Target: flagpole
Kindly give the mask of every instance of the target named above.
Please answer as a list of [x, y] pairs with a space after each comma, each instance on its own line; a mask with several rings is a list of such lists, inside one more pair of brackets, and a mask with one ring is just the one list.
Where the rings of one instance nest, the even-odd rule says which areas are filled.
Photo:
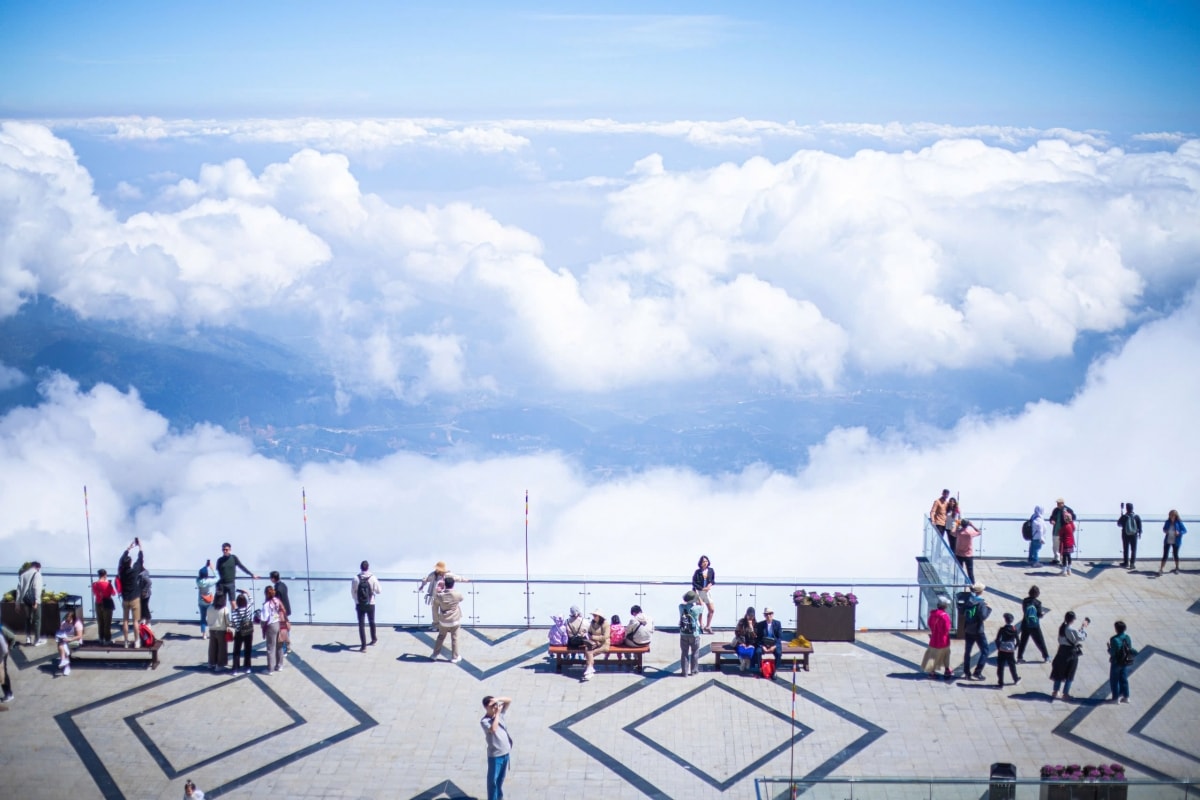
[[302, 486], [302, 504], [303, 522], [305, 546], [306, 568], [306, 592], [308, 599], [308, 610], [307, 614], [310, 625], [313, 621], [312, 602], [311, 575], [309, 557], [308, 533], [307, 528], [307, 516], [306, 493], [305, 488]]
[[[83, 485], [83, 491], [85, 514], [85, 523], [87, 535], [89, 566], [87, 582], [90, 588], [93, 573], [92, 552], [90, 534], [90, 516], [88, 504], [87, 486]], [[93, 617], [97, 617], [97, 610], [95, 606], [95, 592], [89, 592], [92, 596], [93, 604]], [[109, 632], [101, 632], [101, 638], [106, 638]]]
[[529, 493], [527, 489], [525, 492], [525, 569], [526, 599], [527, 611], [526, 618], [528, 627], [532, 627], [530, 585], [529, 564]]

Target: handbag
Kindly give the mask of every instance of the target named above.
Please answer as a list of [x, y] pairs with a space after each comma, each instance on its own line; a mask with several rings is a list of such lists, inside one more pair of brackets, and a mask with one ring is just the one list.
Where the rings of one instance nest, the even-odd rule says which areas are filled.
[[588, 641], [586, 637], [581, 635], [569, 635], [567, 641], [567, 649], [580, 650], [585, 649]]
[[234, 638], [234, 633], [232, 629], [228, 629], [224, 632], [225, 640], [228, 643], [233, 642]]

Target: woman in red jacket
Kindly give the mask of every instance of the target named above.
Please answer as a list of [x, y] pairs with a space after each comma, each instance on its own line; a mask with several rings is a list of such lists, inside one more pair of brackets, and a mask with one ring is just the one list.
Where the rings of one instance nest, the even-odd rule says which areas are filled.
[[935, 678], [940, 667], [946, 680], [953, 679], [953, 673], [950, 667], [950, 639], [951, 621], [946, 610], [949, 604], [949, 600], [943, 597], [938, 600], [937, 608], [930, 612], [928, 626], [930, 634], [930, 642], [922, 661], [922, 668], [931, 680]]
[[108, 579], [106, 570], [101, 568], [98, 572], [98, 579], [91, 586], [94, 595], [98, 630], [97, 635], [98, 641], [102, 644], [112, 645], [111, 628], [113, 615], [115, 608], [116, 589]]
[[1071, 555], [1075, 547], [1075, 525], [1072, 514], [1066, 510], [1063, 515], [1064, 521], [1059, 533], [1060, 551], [1060, 558], [1062, 565], [1061, 575], [1071, 575]]

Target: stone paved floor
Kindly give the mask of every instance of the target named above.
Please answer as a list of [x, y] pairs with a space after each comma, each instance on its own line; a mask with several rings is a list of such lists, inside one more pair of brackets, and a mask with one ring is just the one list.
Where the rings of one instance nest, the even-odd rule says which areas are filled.
[[[178, 798], [188, 777], [214, 797], [367, 798], [484, 797], [484, 757], [480, 700], [485, 693], [514, 697], [509, 723], [516, 745], [506, 795], [513, 798], [582, 796], [701, 798], [753, 798], [755, 776], [889, 776], [986, 777], [992, 761], [1015, 762], [1021, 777], [1034, 777], [1041, 763], [1121, 761], [1133, 776], [1185, 778], [1200, 775], [1200, 571], [1193, 561], [1182, 575], [1157, 576], [1086, 563], [1070, 578], [1005, 562], [982, 562], [978, 569], [995, 614], [987, 625], [992, 636], [1004, 610], [1018, 611], [1027, 586], [1038, 582], [1055, 625], [1069, 607], [1095, 621], [1081, 662], [1074, 703], [1050, 702], [1049, 664], [1022, 665], [1020, 686], [996, 689], [992, 666], [986, 683], [928, 681], [916, 671], [926, 640], [920, 633], [866, 632], [853, 644], [818, 644], [810, 672], [798, 675], [793, 725], [791, 673], [772, 682], [739, 675], [732, 663], [718, 674], [708, 656], [698, 677], [678, 676], [677, 636], [657, 633], [644, 675], [604, 671], [582, 684], [575, 669], [557, 675], [544, 657], [545, 631], [477, 630], [461, 634], [462, 664], [428, 661], [431, 639], [423, 630], [382, 628], [379, 645], [359, 654], [353, 628], [333, 626], [300, 627], [287, 669], [273, 676], [217, 677], [197, 668], [207, 651], [194, 626], [166, 624], [161, 666], [154, 672], [131, 665], [78, 664], [69, 677], [55, 675], [53, 648], [16, 648], [11, 664], [16, 698], [0, 716], [2, 796], [34, 798]], [[1133, 699], [1129, 705], [1108, 705], [1105, 643], [1115, 618], [1124, 618], [1141, 656], [1132, 674]]]

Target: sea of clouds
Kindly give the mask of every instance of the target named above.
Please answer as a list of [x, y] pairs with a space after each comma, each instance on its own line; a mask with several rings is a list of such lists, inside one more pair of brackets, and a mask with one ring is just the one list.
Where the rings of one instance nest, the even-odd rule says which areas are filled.
[[[966, 511], [1023, 511], [1063, 494], [1081, 512], [1114, 508], [1121, 499], [1158, 512], [1195, 503], [1197, 437], [1194, 424], [1200, 318], [1195, 290], [1200, 262], [1200, 141], [1172, 142], [1174, 149], [1131, 153], [1088, 135], [1049, 134], [1017, 146], [997, 135], [947, 136], [908, 150], [864, 149], [842, 155], [815, 148], [673, 171], [659, 154], [645, 154], [620, 174], [544, 188], [551, 195], [590, 186], [610, 246], [581, 262], [556, 263], [540, 235], [470, 202], [400, 204], [362, 188], [351, 157], [314, 143], [256, 170], [239, 158], [204, 165], [193, 177], [165, 179], [127, 215], [105, 203], [71, 145], [46, 126], [6, 121], [0, 130], [0, 314], [14, 314], [31, 296], [48, 294], [83, 316], [138, 322], [254, 326], [261, 318], [306, 329], [345, 392], [424, 400], [541, 386], [602, 397], [609, 391], [733, 379], [756, 387], [835, 389], [846, 375], [924, 375], [950, 389], [958, 369], [1069, 356], [1083, 335], [1112, 333], [1120, 347], [1093, 364], [1079, 393], [1065, 404], [1033, 400], [1019, 414], [965, 418], [950, 430], [901, 430], [879, 439], [860, 429], [834, 429], [795, 473], [756, 468], [714, 477], [667, 466], [599, 480], [559, 453], [480, 460], [433, 460], [412, 454], [296, 468], [259, 456], [247, 440], [211, 425], [175, 431], [135, 393], [103, 385], [82, 393], [67, 375], [44, 380], [41, 404], [0, 418], [0, 536], [14, 564], [31, 557], [83, 565], [82, 485], [89, 486], [93, 547], [112, 556], [138, 534], [161, 566], [200, 565], [227, 538], [258, 571], [303, 564], [300, 488], [308, 490], [312, 568], [349, 571], [364, 557], [384, 571], [423, 573], [439, 558], [473, 574], [523, 573], [524, 490], [531, 491], [530, 567], [539, 574], [683, 575], [705, 551], [722, 574], [770, 577], [913, 577], [921, 515], [943, 485], [961, 493]], [[526, 149], [492, 134], [478, 141], [507, 142], [486, 152]], [[4, 368], [0, 381], [31, 379]], [[530, 123], [507, 135], [535, 137]]]

